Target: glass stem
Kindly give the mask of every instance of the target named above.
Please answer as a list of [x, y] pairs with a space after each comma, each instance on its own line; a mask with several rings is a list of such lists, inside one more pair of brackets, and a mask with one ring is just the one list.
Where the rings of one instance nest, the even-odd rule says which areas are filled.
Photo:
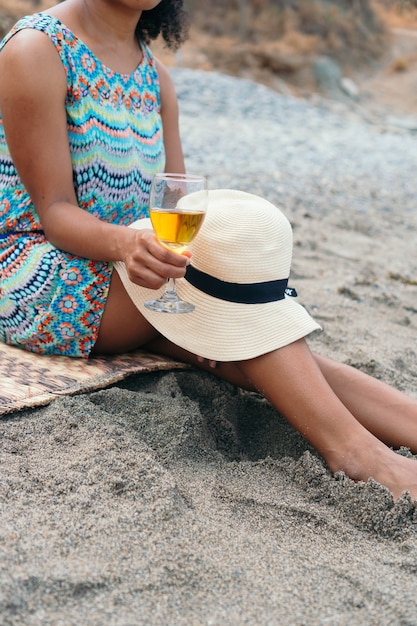
[[164, 300], [177, 300], [178, 298], [176, 290], [176, 283], [174, 278], [167, 278], [164, 295]]

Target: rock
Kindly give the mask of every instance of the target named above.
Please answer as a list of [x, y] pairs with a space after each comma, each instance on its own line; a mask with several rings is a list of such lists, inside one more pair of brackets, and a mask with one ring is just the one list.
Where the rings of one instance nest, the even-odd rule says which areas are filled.
[[388, 116], [386, 121], [389, 126], [395, 127], [400, 129], [405, 130], [416, 132], [417, 130], [417, 117], [413, 116], [401, 116], [403, 117], [395, 116]]
[[344, 94], [341, 88], [342, 75], [339, 64], [333, 59], [327, 56], [319, 56], [316, 60], [313, 67], [313, 74], [320, 92], [328, 97], [335, 99], [339, 99], [343, 98]]
[[347, 77], [343, 77], [340, 82], [340, 87], [343, 92], [350, 98], [354, 100], [359, 100], [360, 94], [359, 88], [355, 82], [351, 79]]

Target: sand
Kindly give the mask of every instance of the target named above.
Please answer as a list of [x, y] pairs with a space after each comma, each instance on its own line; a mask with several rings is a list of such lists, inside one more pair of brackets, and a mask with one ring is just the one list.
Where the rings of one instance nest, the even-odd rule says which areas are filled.
[[[48, 406], [7, 416], [0, 421], [0, 624], [69, 626], [204, 625], [413, 625], [417, 623], [417, 508], [406, 494], [395, 503], [386, 489], [374, 482], [355, 483], [342, 474], [332, 476], [319, 456], [260, 395], [240, 391], [208, 374], [187, 370], [133, 376], [109, 389], [57, 400]], [[413, 136], [366, 126], [349, 111], [279, 99], [285, 110], [285, 133], [279, 134], [281, 165], [260, 166], [256, 151], [246, 171], [234, 144], [234, 160], [228, 159], [227, 128], [233, 133], [236, 114], [227, 118], [207, 109], [212, 135], [200, 128], [200, 144], [191, 152], [191, 138], [199, 112], [186, 107], [182, 124], [186, 134], [186, 157], [196, 169], [202, 162], [214, 185], [246, 186], [283, 206], [295, 228], [292, 280], [302, 302], [324, 327], [309, 340], [312, 349], [360, 368], [417, 397], [417, 278], [416, 217]], [[306, 138], [300, 148], [301, 128], [293, 116], [298, 112], [305, 121], [309, 138], [317, 126], [316, 146], [330, 141], [321, 130], [341, 126], [339, 151], [352, 157], [337, 170], [328, 142], [328, 166], [317, 170]], [[178, 75], [181, 99], [190, 80], [214, 81], [227, 101], [236, 85], [255, 91], [249, 84], [185, 73]], [[369, 171], [358, 156], [374, 142], [381, 168]], [[200, 150], [221, 127], [224, 141], [211, 161]], [[243, 142], [250, 144], [247, 118]], [[380, 153], [380, 142], [390, 141], [384, 153]], [[291, 170], [293, 153], [297, 153], [298, 165]], [[251, 129], [259, 135], [259, 116]], [[355, 161], [357, 170], [350, 172], [347, 162]], [[262, 132], [271, 134], [272, 121]], [[301, 167], [310, 158], [310, 170]], [[268, 114], [265, 99], [262, 117]]]

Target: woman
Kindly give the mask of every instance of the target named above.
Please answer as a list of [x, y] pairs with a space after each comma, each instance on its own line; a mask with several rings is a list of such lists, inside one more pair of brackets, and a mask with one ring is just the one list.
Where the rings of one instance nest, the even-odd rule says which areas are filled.
[[259, 390], [316, 448], [333, 472], [343, 470], [356, 481], [372, 478], [388, 487], [396, 499], [405, 490], [417, 498], [417, 466], [414, 461], [394, 453], [387, 445], [406, 445], [417, 453], [417, 403], [396, 390], [349, 367], [312, 354], [303, 338], [249, 359], [216, 363], [204, 360], [162, 337], [134, 305], [112, 263], [123, 261], [130, 282], [152, 290], [160, 288], [168, 277], [183, 278], [189, 258], [160, 247], [151, 230], [127, 228], [131, 222], [146, 216], [150, 180], [156, 171], [184, 172], [184, 163], [178, 129], [178, 106], [170, 74], [151, 53], [146, 44], [161, 32], [167, 44], [174, 48], [182, 41], [185, 23], [181, 0], [66, 0], [47, 11], [21, 21], [5, 39], [0, 52], [0, 105], [2, 124], [0, 138], [0, 238], [1, 246], [0, 339], [34, 352], [87, 357], [91, 354], [121, 352], [141, 347], [182, 359], [244, 388]]

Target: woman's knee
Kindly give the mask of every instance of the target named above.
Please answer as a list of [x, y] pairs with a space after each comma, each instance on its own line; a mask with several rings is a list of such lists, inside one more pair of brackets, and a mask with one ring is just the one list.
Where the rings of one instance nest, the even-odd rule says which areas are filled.
[[93, 349], [93, 353], [112, 353], [123, 352], [139, 348], [158, 336], [158, 332], [149, 324], [134, 304], [125, 290], [117, 272], [113, 272], [105, 308], [102, 316], [97, 340]]

